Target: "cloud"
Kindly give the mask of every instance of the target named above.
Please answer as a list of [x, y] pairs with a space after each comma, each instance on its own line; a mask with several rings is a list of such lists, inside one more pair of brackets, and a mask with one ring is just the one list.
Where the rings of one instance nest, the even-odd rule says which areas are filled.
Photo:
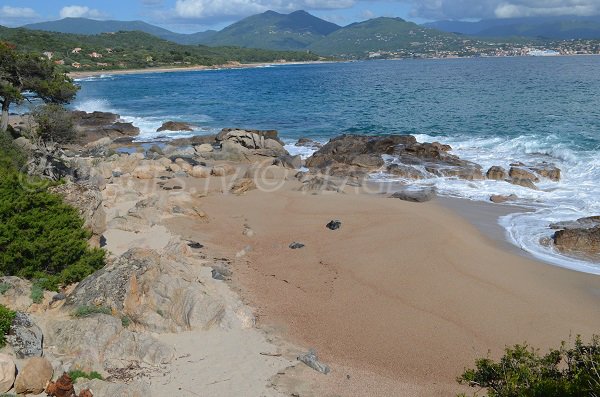
[[31, 8], [25, 8], [6, 6], [0, 7], [0, 18], [10, 18], [21, 19], [36, 18], [39, 16], [36, 11]]
[[574, 15], [583, 16], [600, 15], [600, 0], [399, 0], [412, 5], [412, 16], [428, 19], [458, 19], [481, 18], [509, 18], [535, 16], [545, 16]]
[[195, 19], [200, 20], [208, 18], [240, 17], [271, 10], [285, 12], [289, 12], [301, 9], [321, 10], [326, 9], [333, 9], [350, 8], [357, 2], [354, 0], [295, 0], [291, 1], [281, 0], [177, 0], [175, 6], [175, 13], [177, 17], [187, 19]]
[[60, 10], [60, 18], [85, 18], [98, 19], [106, 17], [106, 14], [96, 9], [91, 9], [86, 6], [73, 5], [64, 7]]

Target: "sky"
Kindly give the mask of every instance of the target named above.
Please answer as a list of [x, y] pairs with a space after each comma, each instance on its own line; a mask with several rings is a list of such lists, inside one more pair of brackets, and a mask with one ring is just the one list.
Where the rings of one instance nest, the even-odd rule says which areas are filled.
[[338, 24], [343, 25], [380, 16], [388, 16], [399, 17], [419, 23], [435, 20], [474, 20], [492, 18], [508, 18], [530, 16], [578, 15], [580, 16], [600, 15], [600, 0], [95, 0], [3, 0], [0, 4], [0, 25], [13, 27], [35, 22], [60, 19], [66, 17], [85, 17], [95, 19], [141, 20], [179, 32], [195, 32], [210, 29], [219, 29], [246, 16], [271, 10], [285, 13], [301, 9]]

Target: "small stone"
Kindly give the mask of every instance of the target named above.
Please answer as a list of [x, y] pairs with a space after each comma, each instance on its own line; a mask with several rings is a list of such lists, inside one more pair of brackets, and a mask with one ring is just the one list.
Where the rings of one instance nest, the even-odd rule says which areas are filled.
[[205, 246], [198, 242], [196, 242], [190, 241], [188, 244], [189, 247], [193, 249], [200, 249], [204, 247]]
[[342, 225], [341, 221], [337, 220], [332, 220], [325, 226], [329, 229], [332, 230], [336, 230], [340, 229], [341, 225]]
[[66, 295], [63, 293], [57, 293], [59, 294], [55, 294], [52, 298], [52, 302], [54, 302], [61, 301], [66, 299]]
[[305, 245], [301, 243], [295, 242], [289, 245], [290, 250], [291, 249], [300, 249], [305, 247]]
[[315, 350], [311, 349], [308, 353], [297, 357], [297, 359], [316, 371], [324, 374], [328, 374], [330, 372], [330, 368], [326, 364], [319, 362], [317, 354]]
[[53, 376], [53, 369], [51, 364], [46, 358], [40, 357], [35, 357], [28, 360], [20, 371], [15, 382], [15, 390], [17, 394], [39, 394], [43, 392], [46, 386]]

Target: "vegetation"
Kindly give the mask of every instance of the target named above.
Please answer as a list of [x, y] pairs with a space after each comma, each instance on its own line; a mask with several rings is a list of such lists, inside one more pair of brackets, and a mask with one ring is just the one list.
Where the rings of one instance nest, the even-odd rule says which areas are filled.
[[77, 318], [88, 317], [95, 314], [104, 314], [111, 315], [112, 311], [110, 308], [102, 306], [78, 306], [72, 314], [72, 316]]
[[26, 94], [40, 98], [45, 102], [60, 103], [68, 103], [75, 95], [78, 88], [73, 84], [71, 79], [56, 68], [52, 62], [35, 54], [18, 52], [13, 46], [0, 42], [0, 103], [2, 107], [2, 114], [0, 122], [0, 132], [6, 132], [8, 124], [9, 108], [11, 104], [24, 102]]
[[38, 304], [42, 303], [44, 296], [44, 291], [43, 284], [45, 280], [41, 282], [38, 281], [34, 282], [31, 288], [30, 297], [31, 298], [33, 303]]
[[477, 360], [475, 369], [466, 370], [458, 380], [461, 384], [466, 384], [474, 388], [485, 389], [490, 397], [584, 397], [600, 395], [600, 337], [594, 336], [590, 343], [586, 344], [578, 337], [572, 347], [568, 347], [564, 342], [560, 348], [551, 350], [543, 356], [536, 350], [526, 345], [517, 345], [511, 348], [507, 348], [503, 357], [497, 362], [487, 358]]
[[7, 293], [12, 287], [10, 284], [6, 283], [0, 283], [0, 294], [3, 295]]
[[0, 349], [6, 345], [6, 341], [5, 337], [9, 332], [16, 315], [16, 313], [7, 308], [3, 305], [0, 305]]
[[45, 142], [56, 142], [61, 144], [72, 143], [78, 137], [74, 127], [72, 113], [66, 109], [61, 105], [52, 103], [36, 106], [31, 114], [37, 125], [37, 135]]
[[73, 382], [77, 382], [75, 381], [80, 378], [90, 379], [96, 379], [103, 380], [103, 378], [98, 372], [94, 371], [93, 371], [89, 373], [83, 371], [77, 370], [73, 370], [68, 373], [69, 376]]
[[156, 67], [179, 67], [196, 65], [213, 66], [235, 62], [244, 63], [285, 61], [308, 61], [320, 59], [311, 53], [266, 50], [231, 47], [214, 47], [183, 45], [164, 40], [143, 32], [128, 32], [106, 33], [92, 36], [30, 30], [21, 28], [17, 29], [0, 27], [0, 39], [15, 45], [19, 51], [36, 53], [39, 57], [44, 53], [52, 58], [52, 62], [58, 62], [65, 71], [82, 70], [111, 70]]

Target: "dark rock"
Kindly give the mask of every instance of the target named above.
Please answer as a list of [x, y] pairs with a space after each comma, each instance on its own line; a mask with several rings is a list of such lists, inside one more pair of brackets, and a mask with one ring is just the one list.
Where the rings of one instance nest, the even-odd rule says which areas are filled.
[[426, 178], [426, 174], [419, 170], [411, 166], [400, 164], [392, 164], [387, 167], [387, 173], [403, 178], [410, 179], [421, 179]]
[[62, 293], [56, 293], [52, 298], [52, 302], [54, 302], [61, 301], [66, 299], [66, 294]]
[[203, 247], [205, 246], [198, 242], [190, 241], [188, 244], [189, 247], [193, 249], [200, 249], [205, 248]]
[[497, 180], [505, 180], [508, 178], [508, 174], [506, 170], [503, 167], [499, 166], [493, 166], [487, 171], [486, 176], [488, 179]]
[[574, 221], [570, 221], [555, 223], [550, 225], [550, 228], [555, 229], [588, 229], [598, 227], [600, 227], [600, 216], [593, 216], [591, 217], [581, 218]]
[[106, 135], [112, 138], [116, 138], [122, 136], [135, 136], [139, 134], [140, 130], [138, 127], [134, 127], [132, 123], [124, 122], [116, 122], [111, 125], [103, 127], [103, 130], [108, 134]]
[[296, 142], [295, 146], [300, 147], [307, 147], [317, 149], [322, 147], [322, 144], [311, 139], [307, 138], [301, 138]]
[[430, 201], [434, 198], [436, 193], [434, 188], [424, 188], [426, 189], [417, 190], [405, 189], [394, 193], [391, 197], [405, 201], [417, 203], [421, 203], [425, 202]]
[[72, 114], [75, 130], [78, 131], [81, 137], [80, 142], [85, 144], [97, 141], [102, 138], [108, 137], [112, 139], [117, 139], [125, 137], [129, 137], [138, 135], [140, 130], [131, 123], [120, 122], [118, 114], [107, 112], [96, 112], [88, 113], [81, 111], [73, 111]]
[[280, 166], [285, 168], [294, 169], [298, 169], [302, 167], [302, 159], [300, 155], [293, 156], [289, 155], [284, 155], [277, 158], [273, 161], [273, 165]]
[[337, 220], [332, 220], [325, 226], [329, 229], [332, 230], [336, 230], [340, 229], [341, 225], [342, 225], [341, 221]]
[[157, 132], [168, 131], [193, 131], [193, 129], [191, 125], [185, 122], [167, 121], [162, 124], [162, 126], [157, 129]]
[[295, 243], [290, 244], [289, 247], [291, 249], [300, 249], [305, 247], [305, 245], [301, 243], [293, 242]]
[[17, 357], [21, 359], [33, 357], [41, 357], [43, 353], [43, 335], [41, 330], [31, 319], [27, 314], [18, 311], [14, 320], [10, 328], [9, 334], [6, 337], [6, 341], [13, 349]]
[[560, 181], [561, 177], [561, 170], [553, 164], [545, 162], [538, 164], [528, 167], [540, 176], [551, 180], [556, 182]]
[[317, 354], [315, 350], [311, 349], [305, 354], [298, 356], [297, 359], [301, 362], [305, 364], [316, 371], [325, 374], [329, 374], [330, 370], [329, 366], [319, 361]]

